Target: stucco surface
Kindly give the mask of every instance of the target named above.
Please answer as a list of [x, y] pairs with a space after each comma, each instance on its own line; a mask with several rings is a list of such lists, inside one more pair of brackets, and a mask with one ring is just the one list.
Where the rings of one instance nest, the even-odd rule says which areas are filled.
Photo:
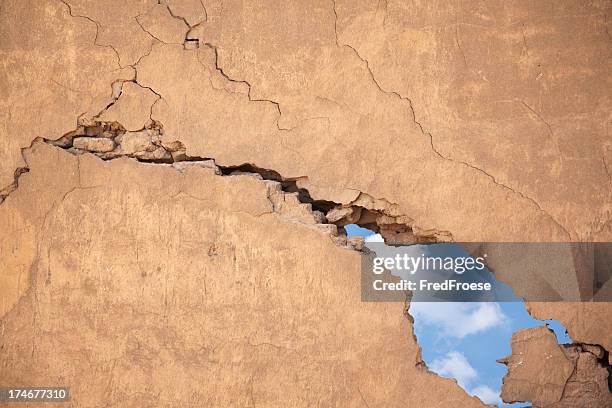
[[[400, 405], [408, 398], [417, 406], [467, 406], [478, 404], [454, 384], [424, 371], [401, 304], [366, 304], [359, 300], [359, 253], [316, 211], [276, 185], [250, 176], [223, 176], [218, 168], [255, 168], [307, 190], [313, 201], [335, 206], [336, 215], [356, 206], [366, 214], [358, 221], [376, 226], [390, 239], [477, 241], [612, 241], [612, 29], [610, 1], [369, 1], [313, 0], [296, 2], [189, 0], [156, 1], [0, 0], [0, 381], [71, 382], [77, 391], [95, 383], [90, 395], [79, 394], [74, 406], [99, 406], [103, 397], [113, 405], [146, 405], [159, 398], [160, 404], [374, 406]], [[534, 317], [560, 319], [575, 341], [612, 348], [609, 302], [586, 304], [529, 304]], [[511, 282], [511, 270], [498, 271]]]
[[[0, 383], [70, 384], [73, 406], [321, 406], [404, 406], [406, 397], [423, 407], [481, 406], [476, 398], [467, 396], [457, 385], [416, 366], [419, 352], [401, 303], [363, 303], [357, 281], [360, 273], [360, 253], [337, 245], [326, 231], [298, 219], [288, 210], [275, 210], [268, 197], [266, 182], [247, 175], [219, 176], [211, 169], [192, 165], [181, 168], [144, 164], [125, 158], [106, 163], [90, 155], [76, 156], [45, 144], [36, 144], [27, 159], [31, 167], [18, 190], [0, 207], [3, 221], [7, 212], [19, 215], [23, 226], [12, 233], [16, 243], [36, 241], [22, 267], [31, 272], [29, 288], [16, 305], [2, 317], [0, 335]], [[64, 165], [49, 173], [47, 164], [54, 158]], [[33, 207], [31, 193], [47, 186]], [[425, 384], [444, 393], [422, 393]]]

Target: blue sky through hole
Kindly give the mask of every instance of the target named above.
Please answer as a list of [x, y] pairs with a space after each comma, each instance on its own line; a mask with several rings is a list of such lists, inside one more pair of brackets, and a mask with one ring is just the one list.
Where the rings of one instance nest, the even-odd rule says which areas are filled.
[[[536, 320], [528, 314], [524, 302], [516, 297], [516, 301], [508, 302], [434, 303], [412, 302], [409, 312], [414, 318], [414, 330], [419, 344], [422, 350], [422, 357], [429, 369], [444, 377], [454, 378], [468, 394], [477, 396], [487, 404], [496, 404], [500, 407], [523, 407], [532, 405], [528, 403], [505, 404], [499, 398], [503, 376], [508, 372], [504, 365], [495, 361], [511, 353], [510, 344], [512, 333], [520, 329], [548, 325], [555, 333], [560, 344], [572, 343], [564, 328], [557, 320], [544, 321]], [[351, 224], [345, 227], [348, 236], [363, 236], [372, 241], [382, 241], [381, 237], [370, 230]]]

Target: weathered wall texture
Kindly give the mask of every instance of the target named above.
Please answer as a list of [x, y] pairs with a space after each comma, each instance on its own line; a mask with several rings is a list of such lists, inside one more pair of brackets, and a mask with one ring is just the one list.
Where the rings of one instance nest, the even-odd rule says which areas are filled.
[[[420, 368], [418, 350], [400, 304], [362, 304], [359, 297], [359, 255], [323, 216], [274, 183], [247, 176], [222, 176], [215, 163], [225, 169], [243, 165], [270, 170], [298, 188], [305, 188], [319, 205], [364, 208], [353, 221], [376, 226], [391, 240], [520, 241], [612, 241], [612, 29], [610, 1], [303, 1], [280, 4], [276, 1], [140, 0], [0, 0], [0, 243], [0, 383], [71, 384], [75, 406], [125, 406], [160, 405], [373, 406], [478, 406], [459, 387]], [[609, 303], [530, 305], [536, 317], [560, 319], [576, 342], [612, 347]]]
[[[452, 382], [417, 367], [418, 350], [401, 303], [361, 303], [359, 253], [335, 244], [326, 225], [320, 227], [296, 210], [290, 199], [274, 198], [273, 185], [248, 175], [220, 176], [213, 169], [192, 165], [182, 167], [142, 164], [123, 159], [107, 163], [90, 155], [76, 156], [45, 144], [35, 144], [27, 156], [31, 171], [21, 179], [19, 188], [0, 208], [2, 225], [11, 228], [9, 215], [22, 222], [9, 233], [27, 259], [22, 266], [31, 272], [30, 286], [15, 308], [3, 316], [0, 338], [0, 384], [70, 384], [74, 406], [222, 406], [404, 406], [407, 399], [423, 407], [481, 406], [476, 398], [468, 396]], [[444, 393], [422, 392], [425, 384]], [[52, 162], [63, 163], [50, 169]], [[38, 245], [21, 246], [33, 241]]]

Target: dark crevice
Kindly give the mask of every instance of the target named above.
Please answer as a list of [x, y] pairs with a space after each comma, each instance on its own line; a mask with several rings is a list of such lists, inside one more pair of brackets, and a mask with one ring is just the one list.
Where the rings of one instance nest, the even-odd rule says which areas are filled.
[[299, 187], [297, 183], [297, 179], [284, 178], [276, 171], [259, 167], [249, 163], [236, 166], [224, 166], [216, 165], [220, 168], [223, 175], [230, 175], [237, 172], [244, 173], [255, 173], [260, 175], [265, 180], [280, 182], [282, 187], [282, 190], [289, 193], [297, 193], [299, 201], [306, 204], [311, 204], [313, 210], [326, 214], [333, 208], [341, 204], [339, 204], [332, 201], [322, 200], [317, 200], [313, 199], [307, 189]]
[[235, 172], [254, 173], [260, 174], [264, 179], [269, 180], [281, 182], [283, 179], [281, 175], [277, 172], [273, 170], [261, 168], [253, 165], [253, 164], [246, 163], [241, 165], [220, 167], [223, 175], [230, 175]]
[[[427, 243], [452, 241], [452, 235], [446, 231], [427, 230], [416, 233], [413, 229], [413, 220], [397, 213], [397, 205], [382, 200], [378, 200], [360, 191], [358, 200], [364, 199], [366, 203], [338, 203], [327, 200], [313, 198], [307, 190], [299, 186], [298, 179], [285, 178], [273, 170], [261, 168], [249, 163], [225, 168], [214, 163], [216, 167], [225, 175], [237, 172], [254, 173], [259, 175], [262, 179], [280, 182], [284, 192], [296, 193], [300, 202], [311, 206], [312, 210], [327, 214], [335, 210], [331, 223], [341, 227], [349, 223], [355, 223], [380, 233], [390, 245], [418, 243]], [[100, 146], [89, 149], [81, 144], [84, 140], [78, 140], [79, 146], [71, 144], [76, 137], [97, 137], [93, 134], [63, 136], [62, 142], [53, 144], [78, 154], [88, 151], [105, 160], [110, 160], [120, 157], [130, 157], [142, 162], [161, 164], [170, 164], [180, 161], [200, 161], [212, 159], [188, 156], [185, 147], [178, 141], [168, 145], [161, 142], [161, 125], [155, 122], [151, 113], [150, 118], [151, 122], [141, 132], [157, 132], [156, 139], [151, 141], [148, 147], [140, 151], [123, 151], [120, 134], [134, 133], [127, 132], [118, 125], [119, 129], [113, 130], [120, 133], [114, 136], [102, 136], [112, 139], [112, 142], [99, 142]], [[210, 48], [214, 54], [215, 70], [229, 82], [245, 85], [248, 90], [247, 94], [249, 101], [271, 103], [277, 111], [276, 126], [279, 130], [288, 130], [278, 125], [282, 114], [279, 103], [271, 100], [252, 97], [253, 88], [248, 81], [231, 78], [219, 64], [219, 52], [216, 46], [207, 42], [203, 42], [192, 33], [200, 23], [191, 26], [183, 16], [175, 15], [169, 6], [165, 4], [171, 16], [182, 21], [189, 29], [185, 36], [184, 46], [187, 50], [202, 46]], [[101, 112], [83, 125], [91, 125], [86, 130], [97, 127], [102, 113], [112, 107], [122, 95], [120, 90]], [[135, 72], [132, 82], [154, 93], [160, 99], [164, 98], [151, 88], [138, 83], [136, 66], [140, 60], [150, 54], [150, 50], [145, 56], [141, 56], [136, 64], [131, 65]]]
[[10, 193], [17, 189], [19, 180], [19, 177], [23, 174], [29, 172], [29, 168], [25, 167], [18, 167], [14, 172], [14, 181], [8, 186], [1, 190], [0, 191], [0, 203], [4, 201], [4, 199], [10, 195]]
[[282, 182], [283, 190], [290, 193], [295, 192], [298, 194], [298, 198], [301, 202], [306, 203], [311, 203], [313, 210], [320, 211], [327, 215], [330, 210], [339, 205], [339, 204], [332, 201], [318, 199], [318, 200], [312, 198], [307, 189], [298, 187], [296, 180], [283, 180]]
[[[359, 191], [358, 198], [349, 203], [340, 203], [312, 196], [308, 190], [299, 184], [307, 177], [285, 178], [276, 170], [264, 168], [252, 163], [225, 166], [217, 164], [214, 158], [189, 155], [185, 146], [179, 141], [167, 142], [162, 125], [154, 120], [144, 129], [137, 131], [127, 131], [124, 126], [116, 122], [102, 122], [98, 121], [92, 124], [83, 125], [56, 140], [44, 139], [40, 138], [35, 141], [46, 143], [65, 150], [75, 155], [92, 154], [106, 161], [123, 158], [131, 158], [143, 163], [166, 165], [172, 165], [183, 162], [189, 162], [214, 169], [220, 176], [233, 176], [243, 174], [251, 174], [262, 180], [276, 182], [282, 192], [295, 197], [313, 213], [319, 224], [332, 224], [336, 226], [340, 237], [346, 238], [345, 225], [353, 223], [381, 234], [390, 245], [406, 245], [418, 243], [430, 243], [452, 240], [451, 235], [444, 231], [428, 231], [420, 233], [415, 232], [410, 218], [398, 213], [397, 205], [373, 198]], [[17, 188], [19, 176], [29, 170], [26, 166], [15, 171], [15, 182], [0, 193], [2, 200]]]

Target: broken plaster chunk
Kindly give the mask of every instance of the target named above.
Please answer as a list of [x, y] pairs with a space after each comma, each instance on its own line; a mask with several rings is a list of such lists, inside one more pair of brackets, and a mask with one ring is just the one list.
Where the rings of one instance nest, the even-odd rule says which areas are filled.
[[[324, 233], [336, 238], [339, 236], [337, 226], [334, 224], [316, 224], [316, 227], [323, 231]], [[341, 245], [346, 242], [346, 237], [342, 236], [337, 242]]]
[[344, 218], [348, 215], [352, 213], [352, 208], [348, 207], [337, 207], [333, 208], [329, 211], [328, 212], [326, 216], [329, 222], [336, 222]]
[[[414, 235], [414, 234], [411, 228], [403, 225], [397, 224], [384, 224], [379, 226], [379, 233], [384, 239], [386, 243], [394, 245], [411, 245], [421, 241]], [[428, 240], [423, 242], [429, 242]]]
[[118, 140], [120, 147], [121, 153], [126, 154], [133, 154], [139, 152], [152, 151], [157, 148], [152, 144], [151, 137], [148, 131], [144, 131], [134, 132], [127, 132], [118, 138]]
[[[326, 219], [323, 213], [312, 209], [312, 204], [300, 202], [298, 192], [283, 192], [281, 183], [269, 180], [263, 180], [267, 187], [267, 196], [275, 213], [280, 214], [283, 218], [298, 222], [307, 225], [326, 225], [325, 230], [329, 224], [324, 224]], [[337, 234], [336, 226], [334, 225], [333, 231]]]
[[603, 348], [597, 345], [583, 344], [582, 347], [586, 353], [587, 352], [588, 352], [592, 354], [598, 359], [602, 359], [605, 355], [604, 350]]
[[314, 210], [312, 211], [313, 217], [314, 219], [317, 224], [325, 224], [327, 221], [324, 213], [320, 211]]
[[513, 334], [511, 342], [512, 354], [497, 361], [508, 366], [508, 372], [503, 381], [501, 396], [504, 402], [531, 401], [535, 406], [545, 407], [560, 401], [562, 397], [567, 382], [575, 369], [575, 362], [569, 359], [557, 343], [555, 335], [547, 328], [543, 326], [518, 331]]
[[275, 192], [279, 192], [282, 191], [282, 187], [281, 183], [273, 180], [263, 180], [267, 187]]
[[73, 140], [73, 147], [82, 150], [86, 150], [91, 152], [102, 153], [110, 152], [115, 148], [115, 144], [113, 140], [107, 138], [83, 137], [78, 137]]
[[354, 249], [359, 251], [362, 250], [365, 243], [365, 238], [361, 236], [353, 236], [355, 237], [351, 237], [348, 241], [349, 245]]
[[137, 152], [132, 155], [139, 159], [147, 161], [160, 162], [164, 162], [171, 163], [173, 159], [171, 154], [162, 147], [155, 147], [155, 149], [151, 151], [147, 151]]
[[329, 222], [342, 226], [349, 224], [354, 223], [358, 221], [361, 215], [361, 207], [339, 207], [334, 208], [327, 212], [326, 217]]
[[91, 137], [95, 137], [99, 135], [103, 132], [103, 129], [101, 125], [97, 125], [93, 126], [83, 127], [83, 135]]
[[170, 151], [170, 153], [174, 162], [188, 161], [188, 156], [184, 153], [186, 152], [178, 152]]
[[165, 149], [171, 152], [185, 152], [186, 150], [185, 146], [179, 141], [168, 142], [164, 142], [161, 137], [160, 130], [156, 130], [151, 133], [151, 139], [154, 144], [162, 145]]

